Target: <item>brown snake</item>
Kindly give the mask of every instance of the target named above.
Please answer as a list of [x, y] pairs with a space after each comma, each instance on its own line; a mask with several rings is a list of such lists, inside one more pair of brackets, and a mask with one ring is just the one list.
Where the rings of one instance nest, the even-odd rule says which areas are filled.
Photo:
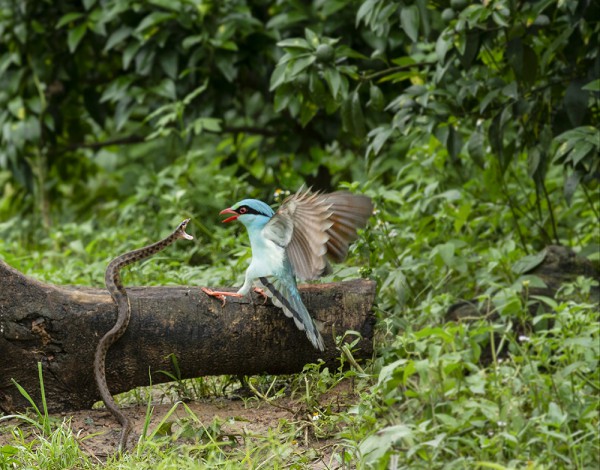
[[128, 296], [120, 277], [120, 269], [135, 262], [149, 257], [164, 249], [177, 240], [182, 238], [190, 240], [194, 238], [184, 231], [190, 219], [185, 219], [174, 232], [164, 239], [145, 247], [122, 254], [111, 261], [105, 270], [105, 283], [107, 288], [118, 308], [118, 315], [115, 325], [102, 338], [97, 345], [94, 362], [94, 374], [98, 389], [107, 409], [116, 417], [122, 427], [119, 443], [119, 451], [125, 450], [128, 436], [131, 430], [131, 425], [128, 418], [120, 411], [108, 388], [105, 372], [105, 364], [106, 354], [111, 345], [117, 341], [124, 333], [130, 321], [131, 310]]

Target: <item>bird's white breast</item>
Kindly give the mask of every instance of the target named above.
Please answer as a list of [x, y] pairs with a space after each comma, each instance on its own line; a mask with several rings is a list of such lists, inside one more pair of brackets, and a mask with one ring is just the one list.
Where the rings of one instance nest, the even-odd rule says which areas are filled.
[[252, 252], [252, 260], [248, 269], [248, 273], [251, 278], [270, 276], [280, 271], [283, 267], [285, 253], [285, 249], [266, 238], [258, 231], [249, 233]]

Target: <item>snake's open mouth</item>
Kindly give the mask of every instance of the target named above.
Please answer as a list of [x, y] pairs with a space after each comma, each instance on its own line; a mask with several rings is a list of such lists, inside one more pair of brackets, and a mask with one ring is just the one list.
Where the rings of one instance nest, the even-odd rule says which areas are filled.
[[183, 237], [184, 238], [188, 240], [193, 240], [193, 236], [189, 234], [186, 233], [185, 230], [190, 220], [189, 218], [182, 222], [180, 227], [181, 229], [181, 234]]
[[219, 215], [228, 214], [233, 214], [232, 216], [227, 218], [222, 221], [222, 223], [227, 223], [236, 220], [239, 216], [240, 214], [234, 210], [230, 208], [229, 208], [222, 210]]

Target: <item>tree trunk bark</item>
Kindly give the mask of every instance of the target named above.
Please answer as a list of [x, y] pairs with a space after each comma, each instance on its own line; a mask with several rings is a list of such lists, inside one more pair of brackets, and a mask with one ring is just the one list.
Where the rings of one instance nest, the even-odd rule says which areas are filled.
[[[301, 371], [304, 365], [322, 358], [329, 367], [338, 367], [339, 352], [334, 343], [334, 336], [349, 330], [359, 331], [362, 336], [354, 356], [358, 360], [371, 358], [373, 350], [372, 339], [375, 320], [372, 310], [376, 283], [366, 280], [354, 280], [349, 282], [301, 286], [302, 299], [321, 329], [327, 349], [322, 353], [312, 347], [303, 331], [299, 331], [291, 320], [269, 302], [264, 305], [261, 297], [253, 293], [252, 298], [230, 298], [223, 308], [221, 302], [204, 294], [199, 287], [130, 287], [131, 321], [125, 334], [110, 349], [107, 355], [107, 380], [112, 393], [119, 393], [141, 386], [165, 382], [172, 380], [160, 370], [176, 375], [169, 355], [174, 354], [178, 361], [181, 379], [220, 374], [248, 375], [264, 373], [285, 374]], [[86, 409], [100, 399], [93, 375], [94, 351], [99, 340], [115, 323], [117, 308], [107, 291], [83, 287], [63, 287], [45, 284], [23, 275], [0, 260], [0, 408], [7, 412], [29, 405], [13, 384], [14, 379], [40, 404], [40, 389], [36, 363], [42, 362], [46, 400], [51, 411]]]

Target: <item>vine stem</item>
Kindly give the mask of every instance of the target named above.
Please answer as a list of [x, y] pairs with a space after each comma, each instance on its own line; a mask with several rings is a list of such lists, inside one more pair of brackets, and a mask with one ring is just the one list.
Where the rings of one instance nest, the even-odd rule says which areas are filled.
[[523, 234], [520, 227], [518, 220], [518, 216], [515, 209], [513, 201], [508, 192], [508, 190], [504, 176], [501, 171], [499, 168], [501, 174], [500, 179], [501, 186], [502, 184], [503, 191], [506, 196], [511, 213], [513, 217], [515, 227], [520, 240], [520, 242], [526, 254], [529, 254], [529, 250], [527, 249], [527, 245]]
[[596, 209], [594, 206], [594, 202], [591, 197], [586, 187], [582, 184], [581, 186], [588, 202], [591, 210], [595, 214], [596, 220], [600, 220], [600, 213]]
[[364, 75], [360, 76], [360, 81], [367, 81], [392, 73], [407, 70], [409, 70], [413, 68], [417, 68], [436, 65], [439, 62], [435, 61], [431, 61], [429, 62], [422, 62], [393, 67], [388, 68], [368, 75]]

